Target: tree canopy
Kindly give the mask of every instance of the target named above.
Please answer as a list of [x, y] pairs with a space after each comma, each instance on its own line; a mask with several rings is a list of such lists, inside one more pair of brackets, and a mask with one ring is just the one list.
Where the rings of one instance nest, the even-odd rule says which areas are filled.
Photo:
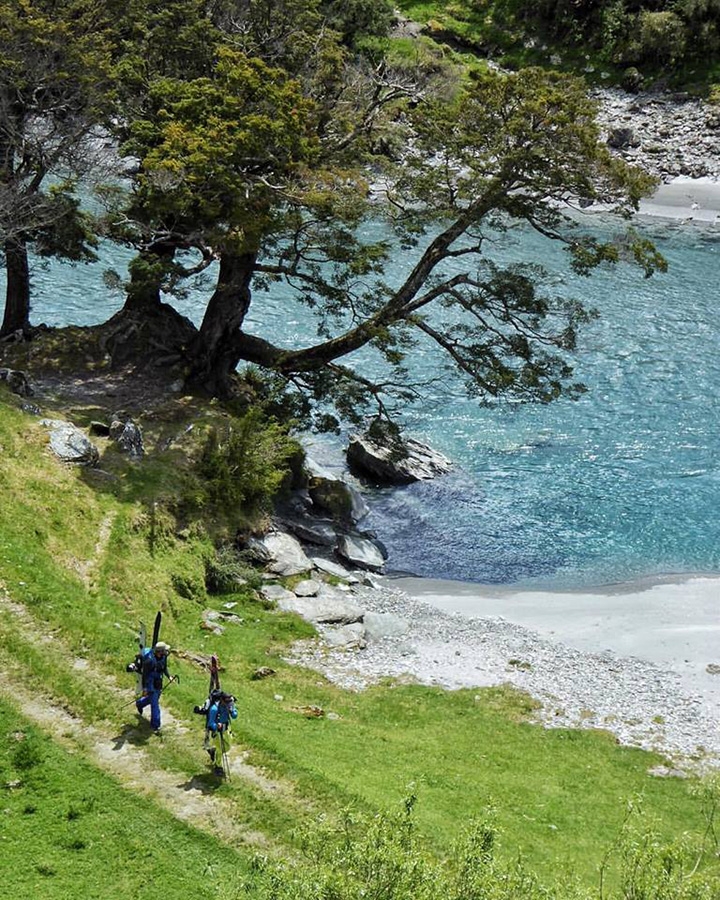
[[[140, 352], [127, 346], [126, 334], [160, 337], [166, 359], [182, 367], [188, 386], [214, 394], [231, 394], [237, 368], [244, 363], [260, 368], [307, 412], [320, 401], [332, 401], [341, 416], [356, 420], [367, 413], [392, 420], [395, 405], [413, 395], [403, 363], [418, 340], [433, 342], [472, 393], [484, 398], [502, 395], [545, 401], [576, 390], [566, 352], [574, 347], [577, 326], [589, 315], [578, 302], [561, 301], [543, 292], [541, 269], [534, 265], [500, 269], [485, 257], [487, 238], [520, 223], [565, 246], [574, 267], [583, 274], [627, 256], [650, 273], [663, 263], [651, 246], [637, 239], [601, 241], [581, 228], [572, 208], [601, 201], [627, 218], [653, 182], [615, 159], [600, 141], [594, 106], [579, 79], [537, 69], [467, 76], [442, 64], [424, 66], [395, 59], [362, 38], [385, 30], [390, 20], [384, 1], [351, 8], [327, 2], [248, 0], [181, 0], [172, 4], [133, 0], [126, 11], [118, 8], [111, 30], [111, 56], [118, 87], [102, 97], [114, 107], [107, 123], [122, 153], [137, 163], [127, 180], [103, 191], [109, 208], [104, 233], [135, 248], [125, 307], [117, 317], [117, 339], [109, 346], [120, 356]], [[317, 340], [291, 349], [275, 336], [247, 331], [248, 312], [281, 282], [317, 319]], [[201, 271], [216, 279], [199, 329], [191, 326], [162, 301], [190, 275]], [[376, 382], [358, 369], [354, 352], [372, 346], [385, 360], [387, 374]], [[399, 283], [385, 279], [386, 262], [400, 250], [408, 265]], [[363, 224], [383, 222], [383, 240], [368, 240]], [[98, 116], [90, 106], [81, 118], [89, 128]]]

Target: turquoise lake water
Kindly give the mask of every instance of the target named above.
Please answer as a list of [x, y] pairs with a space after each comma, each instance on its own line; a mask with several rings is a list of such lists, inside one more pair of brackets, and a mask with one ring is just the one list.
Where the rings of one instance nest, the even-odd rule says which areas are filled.
[[[578, 297], [601, 311], [601, 318], [584, 328], [576, 355], [577, 375], [590, 389], [581, 399], [540, 406], [505, 402], [481, 409], [447, 376], [426, 390], [422, 402], [404, 412], [408, 432], [450, 456], [457, 468], [445, 478], [393, 490], [369, 491], [371, 513], [364, 524], [374, 529], [390, 551], [389, 568], [427, 576], [482, 582], [539, 586], [581, 587], [670, 573], [720, 573], [720, 233], [709, 228], [647, 223], [642, 226], [656, 241], [670, 263], [669, 273], [649, 279], [626, 267], [584, 279], [568, 272], [562, 251], [527, 233], [499, 241], [491, 253], [500, 261], [521, 259], [541, 263], [553, 273], [555, 291]], [[31, 320], [52, 325], [101, 322], [121, 305], [121, 296], [109, 296], [101, 272], [110, 265], [122, 273], [130, 254], [110, 247], [100, 265], [75, 267], [55, 265], [34, 268], [35, 301]], [[306, 310], [296, 309], [288, 295], [277, 295], [253, 306], [252, 329], [289, 344], [310, 335]], [[424, 377], [441, 371], [438, 355], [431, 347], [421, 347], [413, 358], [412, 371]], [[196, 322], [202, 309], [197, 293], [175, 304]], [[375, 364], [369, 355], [359, 363], [371, 369]], [[402, 271], [402, 256], [393, 264]]]

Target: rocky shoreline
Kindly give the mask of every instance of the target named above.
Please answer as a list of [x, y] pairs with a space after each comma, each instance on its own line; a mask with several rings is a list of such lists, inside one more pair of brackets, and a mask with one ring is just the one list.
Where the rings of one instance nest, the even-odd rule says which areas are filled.
[[509, 684], [527, 692], [541, 703], [535, 718], [546, 727], [601, 728], [613, 734], [619, 744], [655, 751], [667, 759], [655, 774], [679, 774], [704, 771], [720, 766], [720, 734], [717, 727], [717, 713], [704, 698], [689, 693], [676, 673], [638, 658], [619, 656], [611, 652], [591, 653], [573, 649], [499, 617], [479, 618], [447, 613], [392, 587], [386, 579], [365, 576], [364, 582], [345, 585], [347, 598], [367, 614], [407, 623], [406, 630], [363, 640], [337, 643], [338, 625], [315, 623], [321, 637], [296, 645], [288, 661], [315, 669], [345, 689], [362, 690], [387, 677], [449, 689], [474, 688]]
[[667, 182], [679, 176], [717, 179], [720, 175], [720, 109], [690, 95], [657, 91], [628, 93], [619, 89], [596, 89], [590, 93], [600, 104], [599, 120], [604, 137], [615, 154]]

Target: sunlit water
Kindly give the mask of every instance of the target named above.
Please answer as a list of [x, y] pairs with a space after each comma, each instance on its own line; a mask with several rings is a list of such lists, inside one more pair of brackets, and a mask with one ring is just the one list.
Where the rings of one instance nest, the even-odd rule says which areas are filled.
[[[577, 296], [600, 310], [601, 318], [584, 329], [576, 357], [578, 376], [590, 389], [578, 402], [561, 401], [545, 406], [506, 403], [481, 409], [450, 379], [426, 390], [422, 402], [404, 412], [408, 431], [449, 456], [457, 466], [451, 476], [398, 489], [369, 492], [372, 511], [365, 524], [375, 530], [390, 550], [390, 568], [423, 575], [493, 583], [578, 587], [665, 573], [720, 572], [720, 232], [686, 226], [649, 224], [645, 226], [670, 261], [670, 272], [647, 280], [639, 273], [623, 267], [585, 280], [568, 272], [562, 251], [529, 234], [500, 242], [491, 252], [499, 259], [541, 261], [555, 276], [557, 291]], [[72, 267], [55, 264], [34, 270], [35, 302], [31, 320], [54, 325], [102, 322], [122, 301], [103, 287], [102, 270], [110, 266], [123, 273], [129, 254], [107, 247], [100, 265]], [[253, 306], [251, 328], [287, 344], [311, 338], [307, 312], [294, 306], [288, 295], [277, 294]], [[440, 370], [437, 352], [425, 345], [412, 357], [412, 372], [423, 377]], [[203, 305], [198, 291], [175, 305], [197, 322]], [[371, 369], [376, 363], [369, 357], [362, 364]]]

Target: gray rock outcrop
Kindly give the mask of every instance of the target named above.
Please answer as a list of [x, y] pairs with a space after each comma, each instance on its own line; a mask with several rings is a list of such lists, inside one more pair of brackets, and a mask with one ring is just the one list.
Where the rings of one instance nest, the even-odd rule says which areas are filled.
[[392, 613], [384, 613], [368, 611], [364, 614], [363, 623], [365, 627], [366, 635], [369, 640], [380, 640], [391, 637], [398, 637], [408, 633], [410, 626], [408, 620]]
[[96, 466], [99, 460], [99, 453], [97, 448], [81, 430], [71, 423], [61, 420], [52, 420], [44, 419], [41, 423], [50, 429], [50, 447], [53, 452], [62, 461], [85, 466]]
[[323, 633], [323, 638], [326, 645], [332, 649], [364, 649], [367, 645], [364, 625], [360, 622], [325, 629]]
[[0, 381], [5, 381], [12, 392], [24, 397], [32, 396], [34, 391], [27, 376], [24, 372], [7, 368], [0, 368]]
[[325, 573], [342, 579], [351, 584], [358, 583], [359, 579], [339, 563], [319, 557], [313, 557], [312, 562], [315, 568]]
[[142, 433], [138, 425], [130, 418], [125, 419], [115, 418], [110, 425], [109, 430], [109, 436], [114, 441], [121, 452], [126, 453], [131, 459], [141, 459], [144, 455], [144, 446]]
[[319, 518], [314, 518], [308, 515], [300, 517], [284, 517], [280, 523], [302, 541], [320, 546], [333, 547], [337, 540], [337, 531], [330, 520]]
[[337, 548], [337, 553], [353, 565], [363, 569], [369, 569], [375, 571], [381, 571], [385, 563], [385, 556], [379, 546], [372, 539], [355, 534], [348, 534], [340, 537]]
[[347, 598], [342, 592], [335, 591], [325, 584], [323, 592], [314, 597], [298, 597], [293, 594], [291, 598], [282, 597], [278, 601], [278, 605], [282, 610], [295, 613], [312, 623], [319, 624], [323, 623], [332, 624], [350, 624], [362, 620], [363, 610], [358, 605]]
[[342, 480], [332, 477], [325, 477], [318, 475], [312, 475], [309, 480], [308, 492], [314, 506], [331, 515], [334, 521], [348, 525], [354, 525], [370, 512], [359, 491]]
[[247, 543], [247, 548], [258, 558], [266, 563], [269, 571], [277, 575], [288, 576], [302, 573], [312, 569], [312, 563], [305, 553], [298, 540], [291, 535], [278, 531], [273, 531], [260, 538], [251, 538]]
[[403, 439], [401, 445], [380, 444], [366, 435], [352, 435], [347, 450], [347, 461], [353, 471], [381, 482], [393, 484], [404, 484], [416, 481], [431, 479], [447, 473], [451, 468], [451, 463], [445, 456], [419, 441], [409, 438]]

